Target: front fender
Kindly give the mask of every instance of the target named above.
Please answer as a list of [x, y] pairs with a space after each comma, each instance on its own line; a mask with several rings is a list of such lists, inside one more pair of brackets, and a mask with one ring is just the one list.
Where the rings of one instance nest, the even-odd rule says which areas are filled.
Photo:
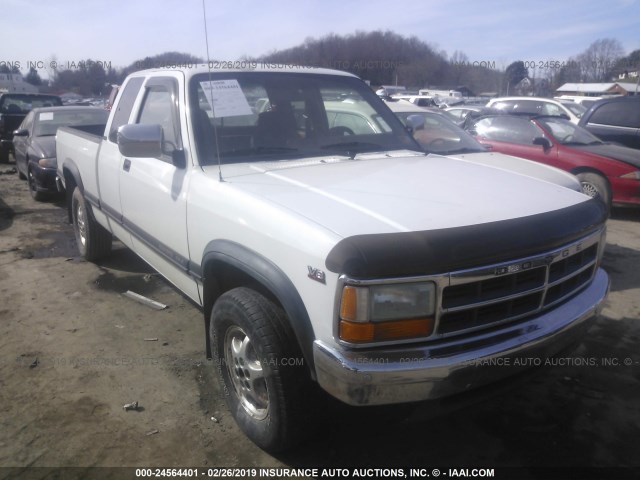
[[274, 297], [284, 309], [290, 326], [297, 340], [311, 375], [315, 379], [313, 344], [315, 338], [311, 322], [306, 307], [295, 286], [289, 278], [278, 266], [262, 255], [238, 243], [227, 240], [215, 240], [208, 243], [204, 250], [200, 273], [194, 268], [194, 273], [201, 275], [205, 286], [205, 298], [208, 292], [214, 291], [204, 302], [205, 321], [208, 322], [209, 313], [217, 297], [227, 289], [220, 287], [220, 282], [215, 280], [216, 274], [225, 268], [231, 268], [257, 283]]

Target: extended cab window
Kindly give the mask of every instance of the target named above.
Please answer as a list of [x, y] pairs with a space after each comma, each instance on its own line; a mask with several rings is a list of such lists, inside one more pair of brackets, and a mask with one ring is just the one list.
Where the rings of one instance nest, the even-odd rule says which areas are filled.
[[137, 97], [144, 80], [141, 76], [136, 78], [132, 78], [126, 85], [120, 96], [120, 98], [117, 103], [115, 112], [114, 112], [109, 134], [109, 140], [115, 143], [117, 140], [116, 134], [119, 127], [128, 123], [134, 103]]

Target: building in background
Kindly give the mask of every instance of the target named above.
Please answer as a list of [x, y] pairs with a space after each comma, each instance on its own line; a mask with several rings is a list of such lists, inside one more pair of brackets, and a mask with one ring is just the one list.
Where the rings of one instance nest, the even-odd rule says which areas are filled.
[[0, 73], [0, 92], [9, 93], [38, 93], [38, 88], [24, 81], [24, 80], [21, 74], [17, 73]]
[[636, 94], [637, 82], [620, 82], [598, 83], [566, 83], [557, 89], [556, 91], [558, 95], [582, 96], [597, 97], [603, 97], [617, 95], [632, 95]]

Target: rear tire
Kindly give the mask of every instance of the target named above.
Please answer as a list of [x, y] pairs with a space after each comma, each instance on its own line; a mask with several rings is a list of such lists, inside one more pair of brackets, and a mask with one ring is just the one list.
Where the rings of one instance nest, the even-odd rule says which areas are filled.
[[256, 291], [245, 287], [239, 287], [224, 293], [216, 302], [211, 313], [210, 334], [213, 355], [229, 409], [240, 428], [253, 442], [266, 451], [273, 452], [283, 451], [293, 446], [301, 439], [303, 429], [308, 429], [311, 400], [309, 393], [312, 383], [296, 340], [287, 323], [286, 315], [281, 308]]
[[106, 256], [110, 253], [112, 244], [112, 235], [98, 223], [93, 215], [90, 205], [86, 202], [82, 193], [77, 186], [72, 195], [72, 217], [75, 236], [80, 255], [88, 261], [94, 261]]
[[611, 191], [607, 180], [602, 176], [596, 173], [588, 172], [584, 172], [576, 175], [580, 182], [581, 182], [583, 193], [593, 198], [597, 198], [604, 203], [608, 212], [611, 208], [612, 196]]

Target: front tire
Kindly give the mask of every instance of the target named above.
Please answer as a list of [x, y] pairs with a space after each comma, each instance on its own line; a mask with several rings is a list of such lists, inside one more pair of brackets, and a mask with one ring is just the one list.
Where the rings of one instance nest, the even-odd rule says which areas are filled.
[[216, 302], [211, 313], [210, 339], [219, 377], [224, 388], [227, 403], [231, 413], [241, 429], [253, 442], [266, 451], [273, 452], [283, 451], [299, 441], [305, 420], [303, 414], [309, 415], [308, 408], [303, 409], [303, 404], [308, 407], [311, 403], [305, 395], [311, 382], [295, 337], [288, 326], [286, 316], [281, 308], [256, 291], [245, 287], [239, 287], [224, 293]]
[[112, 234], [95, 221], [90, 205], [86, 202], [82, 193], [77, 186], [72, 195], [72, 217], [75, 236], [80, 255], [88, 261], [95, 261], [109, 254], [111, 250], [112, 242]]
[[602, 176], [596, 173], [588, 172], [584, 172], [576, 175], [582, 186], [583, 193], [593, 198], [596, 198], [602, 201], [605, 205], [608, 211], [610, 210], [612, 201], [612, 194], [607, 180]]
[[47, 196], [42, 192], [37, 190], [37, 184], [32, 170], [28, 169], [27, 177], [28, 185], [29, 190], [32, 198], [35, 200], [40, 202], [45, 200]]

